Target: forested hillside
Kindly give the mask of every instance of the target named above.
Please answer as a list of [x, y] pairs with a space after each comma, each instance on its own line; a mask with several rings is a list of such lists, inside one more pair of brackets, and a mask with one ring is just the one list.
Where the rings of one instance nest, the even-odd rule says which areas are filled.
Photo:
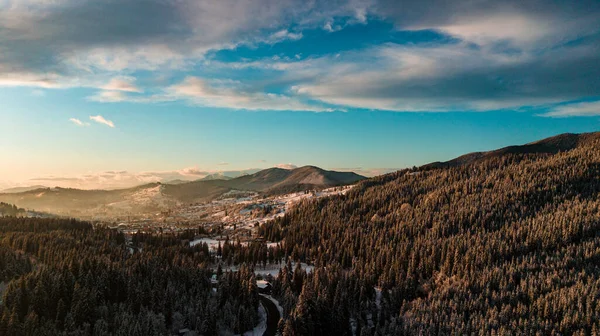
[[502, 152], [497, 155], [477, 155], [477, 159], [456, 164], [410, 169], [364, 181], [347, 194], [308, 202], [261, 229], [267, 239], [283, 240], [286, 252], [294, 258], [312, 262], [318, 266], [312, 275], [285, 269], [275, 286], [276, 294], [284, 304], [288, 318], [280, 324], [284, 335], [372, 334], [484, 334], [597, 335], [600, 327], [600, 135], [596, 133], [576, 137], [569, 148], [562, 147], [557, 150], [529, 150], [525, 147]]
[[[203, 335], [230, 335], [254, 329], [258, 319], [258, 296], [253, 269], [242, 265], [237, 272], [225, 272], [221, 276], [214, 292], [210, 280], [213, 271], [207, 266], [215, 260], [209, 255], [206, 243], [190, 247], [185, 236], [155, 236], [135, 235], [131, 244], [127, 244], [124, 235], [118, 231], [99, 227], [93, 228], [90, 223], [61, 219], [0, 218], [0, 281], [8, 282], [0, 308], [0, 335], [174, 335], [183, 327]], [[243, 260], [243, 255], [250, 255], [253, 247], [243, 247], [239, 245], [224, 246], [224, 253], [236, 254], [236, 260]]]
[[11, 204], [0, 202], [0, 217], [3, 216], [17, 216], [22, 214], [26, 211], [24, 209], [16, 207], [16, 206]]

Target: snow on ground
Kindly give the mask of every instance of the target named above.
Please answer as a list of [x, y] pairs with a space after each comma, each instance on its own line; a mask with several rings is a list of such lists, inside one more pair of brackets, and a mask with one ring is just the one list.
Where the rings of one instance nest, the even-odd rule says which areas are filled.
[[[259, 275], [266, 277], [267, 275], [271, 275], [275, 277], [279, 274], [279, 270], [285, 266], [284, 262], [280, 263], [282, 264], [277, 263], [269, 264], [265, 267], [262, 266], [262, 264], [254, 266], [254, 274]], [[222, 266], [223, 272], [227, 271], [232, 272], [237, 272], [240, 266], [241, 265], [233, 265], [229, 266]], [[315, 267], [304, 263], [300, 263], [300, 267], [308, 273], [311, 273]], [[296, 269], [296, 264], [294, 261], [292, 264], [292, 270]]]
[[268, 299], [274, 303], [278, 310], [280, 314], [280, 317], [282, 317], [284, 316], [283, 311], [283, 309], [277, 300], [270, 295], [262, 294], [258, 294]]
[[257, 280], [256, 283], [258, 288], [263, 289], [267, 287], [268, 282], [264, 280]]
[[283, 262], [280, 266], [280, 264], [269, 264], [265, 267], [257, 265], [255, 267], [255, 274], [263, 276], [271, 275], [275, 277], [279, 274], [280, 268], [284, 267], [285, 265]]
[[190, 242], [190, 247], [192, 247], [199, 244], [206, 243], [209, 247], [209, 249], [215, 250], [219, 249], [218, 248], [219, 241], [215, 239], [209, 238], [199, 238], [201, 239], [197, 239]]
[[130, 210], [137, 206], [141, 206], [151, 204], [158, 206], [159, 208], [166, 209], [176, 206], [178, 202], [172, 198], [163, 194], [164, 189], [164, 185], [157, 185], [157, 186], [140, 189], [130, 194], [124, 196], [123, 200], [107, 204], [107, 207], [122, 210]]
[[[271, 275], [275, 277], [279, 274], [280, 268], [286, 267], [283, 261], [281, 264], [277, 263], [267, 264], [266, 267], [263, 267], [262, 264], [257, 264], [254, 269], [256, 275], [260, 275], [264, 277], [268, 275]], [[239, 265], [232, 265], [230, 266], [222, 266], [223, 271], [228, 271], [235, 272], [239, 270]], [[314, 266], [305, 263], [301, 263], [301, 268], [305, 270], [308, 273], [313, 272]], [[296, 262], [292, 262], [292, 270], [294, 270], [296, 266]]]

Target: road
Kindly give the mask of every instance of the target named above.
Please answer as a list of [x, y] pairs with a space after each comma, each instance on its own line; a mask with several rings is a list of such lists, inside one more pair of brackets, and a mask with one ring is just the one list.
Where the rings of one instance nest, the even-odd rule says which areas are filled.
[[262, 295], [258, 295], [260, 300], [266, 310], [267, 314], [267, 328], [263, 334], [263, 336], [275, 336], [277, 332], [277, 329], [280, 318], [279, 310], [278, 310], [276, 305], [272, 301]]

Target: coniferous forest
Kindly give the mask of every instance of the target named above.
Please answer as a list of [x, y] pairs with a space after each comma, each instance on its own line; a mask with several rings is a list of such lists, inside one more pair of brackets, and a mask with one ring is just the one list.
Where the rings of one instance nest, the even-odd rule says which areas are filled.
[[[574, 139], [572, 135], [550, 139], [547, 144], [551, 151], [541, 145], [530, 151], [509, 150], [464, 164], [431, 166], [405, 170], [366, 181], [346, 195], [306, 203], [261, 230], [270, 239], [283, 238], [285, 253], [293, 258], [308, 261], [318, 266], [312, 274], [297, 274], [285, 269], [274, 288], [285, 305], [287, 316], [281, 327], [284, 335], [410, 335], [414, 334], [433, 335], [459, 334], [498, 335], [532, 334], [547, 335], [598, 335], [600, 331], [600, 133], [582, 135]], [[567, 150], [560, 150], [564, 142], [568, 142]]]
[[[279, 274], [273, 281], [273, 295], [283, 307], [284, 315], [278, 324], [281, 335], [516, 335], [600, 335], [600, 134], [578, 137], [575, 145], [566, 149], [504, 152], [454, 164], [441, 164], [403, 170], [364, 181], [344, 195], [306, 201], [289, 211], [285, 216], [260, 226], [259, 232], [268, 240], [281, 242], [279, 246], [268, 248], [263, 242], [245, 246], [231, 241], [220, 247], [217, 256], [211, 255], [206, 244], [189, 247], [190, 232], [177, 236], [135, 235], [130, 247], [120, 231], [73, 220], [57, 219], [0, 218], [0, 280], [7, 284], [1, 307], [0, 335], [172, 335], [186, 327], [200, 335], [239, 334], [252, 329], [257, 322], [258, 293], [253, 268], [274, 260], [284, 260]], [[237, 272], [215, 270], [216, 262], [241, 265]], [[292, 260], [314, 265], [314, 270], [308, 273]], [[220, 277], [214, 292], [209, 278], [216, 271]]]
[[210, 280], [212, 273], [205, 265], [208, 260], [208, 246], [190, 247], [180, 239], [171, 237], [138, 238], [137, 246], [144, 246], [133, 253], [126, 245], [123, 234], [115, 230], [97, 227], [93, 228], [91, 224], [72, 220], [52, 219], [0, 218], [0, 232], [2, 236], [0, 251], [1, 281], [9, 281], [2, 300], [0, 335], [171, 335], [186, 327], [205, 335], [215, 335], [221, 332], [238, 333], [253, 329], [257, 319], [258, 297], [253, 270], [243, 266], [236, 272], [228, 272], [221, 276], [217, 291], [213, 292]]

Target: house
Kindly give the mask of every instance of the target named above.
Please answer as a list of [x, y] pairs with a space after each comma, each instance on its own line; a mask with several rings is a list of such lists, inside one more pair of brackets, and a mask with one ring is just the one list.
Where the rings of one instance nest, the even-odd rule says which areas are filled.
[[272, 291], [272, 286], [269, 282], [262, 280], [257, 280], [257, 282], [258, 292], [261, 294], [271, 295]]

